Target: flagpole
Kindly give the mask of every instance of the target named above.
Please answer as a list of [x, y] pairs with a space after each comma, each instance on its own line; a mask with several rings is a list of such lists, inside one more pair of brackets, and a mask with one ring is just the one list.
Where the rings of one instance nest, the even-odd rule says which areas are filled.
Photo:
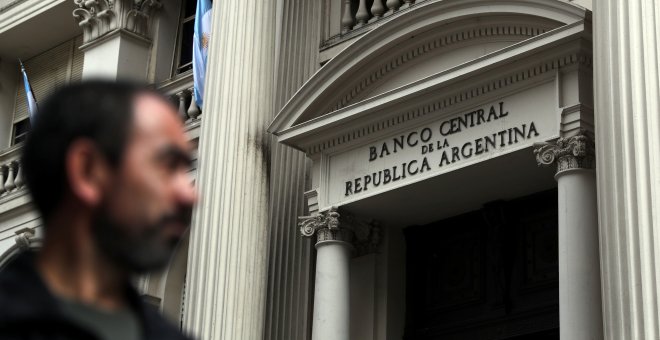
[[21, 68], [22, 75], [24, 83], [25, 90], [28, 107], [29, 118], [31, 123], [33, 122], [37, 109], [37, 105], [33, 90], [27, 76], [26, 70], [20, 58], [18, 58]]

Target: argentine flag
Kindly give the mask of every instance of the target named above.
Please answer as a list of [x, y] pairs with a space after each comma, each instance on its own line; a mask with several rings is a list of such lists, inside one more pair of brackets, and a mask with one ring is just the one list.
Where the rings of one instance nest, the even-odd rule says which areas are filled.
[[194, 28], [193, 47], [193, 65], [194, 87], [194, 98], [197, 105], [201, 108], [203, 107], [204, 89], [204, 85], [210, 36], [211, 28], [211, 10], [212, 4], [211, 0], [198, 0], [197, 4]]
[[21, 60], [19, 60], [21, 66], [21, 70], [27, 99], [29, 118], [31, 123], [34, 123], [34, 118], [36, 114], [37, 110], [37, 104], [30, 84], [27, 76], [25, 68]]

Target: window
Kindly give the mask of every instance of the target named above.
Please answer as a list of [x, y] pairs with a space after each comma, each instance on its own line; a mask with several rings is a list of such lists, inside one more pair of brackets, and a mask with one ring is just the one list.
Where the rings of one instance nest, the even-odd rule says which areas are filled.
[[[24, 61], [25, 68], [36, 100], [38, 102], [44, 99], [56, 88], [70, 82], [80, 81], [82, 74], [84, 55], [79, 49], [82, 42], [82, 35], [56, 46], [36, 56]], [[13, 125], [11, 141], [13, 145], [20, 143], [25, 140], [26, 135], [30, 128], [27, 99], [24, 88], [22, 75], [19, 71], [18, 88], [16, 93], [13, 117], [12, 121]]]
[[184, 0], [179, 22], [178, 38], [178, 45], [175, 74], [183, 73], [192, 69], [193, 47], [194, 24], [195, 20], [196, 8], [197, 0]]
[[27, 137], [27, 133], [30, 129], [30, 122], [27, 118], [15, 123], [14, 124], [12, 134], [13, 138], [12, 141], [12, 145], [15, 145], [25, 141], [26, 137]]

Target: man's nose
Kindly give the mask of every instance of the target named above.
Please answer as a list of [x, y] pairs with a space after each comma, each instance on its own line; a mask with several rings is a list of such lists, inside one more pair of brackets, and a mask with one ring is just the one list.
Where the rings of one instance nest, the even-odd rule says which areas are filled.
[[180, 203], [191, 206], [197, 203], [199, 199], [199, 196], [196, 189], [194, 184], [194, 180], [189, 174], [185, 173], [177, 177], [176, 186], [176, 193], [177, 199]]

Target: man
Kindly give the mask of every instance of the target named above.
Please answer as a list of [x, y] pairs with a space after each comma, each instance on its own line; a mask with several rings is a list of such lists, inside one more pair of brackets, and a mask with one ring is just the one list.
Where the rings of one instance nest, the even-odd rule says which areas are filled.
[[0, 273], [0, 339], [186, 339], [181, 333], [143, 303], [129, 282], [132, 275], [164, 267], [189, 223], [193, 206], [197, 198], [188, 174], [191, 161], [191, 148], [175, 109], [164, 97], [153, 91], [127, 84], [99, 81], [92, 81], [60, 89], [41, 106], [25, 145], [23, 160], [26, 182], [44, 222], [45, 237], [42, 249], [37, 254], [27, 253], [20, 255]]

